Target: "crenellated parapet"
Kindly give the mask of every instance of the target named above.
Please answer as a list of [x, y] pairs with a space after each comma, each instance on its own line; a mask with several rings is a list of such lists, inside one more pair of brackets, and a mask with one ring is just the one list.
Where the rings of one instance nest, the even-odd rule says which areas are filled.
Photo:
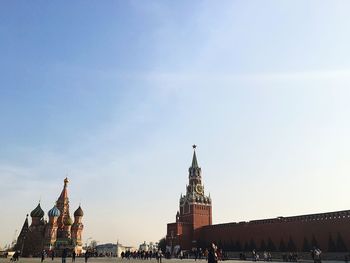
[[303, 215], [297, 216], [283, 217], [281, 216], [276, 218], [256, 220], [236, 222], [226, 223], [213, 225], [209, 226], [204, 226], [207, 227], [211, 228], [220, 227], [226, 227], [224, 226], [230, 227], [240, 225], [247, 225], [270, 224], [276, 224], [294, 222], [301, 222], [324, 221], [334, 221], [342, 219], [350, 218], [350, 210], [342, 210], [344, 211], [339, 211], [323, 213]]

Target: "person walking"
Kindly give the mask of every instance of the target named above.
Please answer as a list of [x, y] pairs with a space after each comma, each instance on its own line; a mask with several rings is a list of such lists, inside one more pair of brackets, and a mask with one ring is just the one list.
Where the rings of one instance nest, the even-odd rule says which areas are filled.
[[52, 262], [54, 260], [55, 256], [55, 251], [53, 249], [51, 252], [51, 256]]
[[62, 252], [62, 263], [66, 263], [67, 254], [67, 250], [65, 247]]
[[162, 263], [162, 251], [159, 249], [157, 253], [157, 261], [158, 263]]
[[85, 253], [84, 259], [85, 257], [85, 263], [89, 262], [88, 261], [89, 256], [89, 252], [87, 250]]
[[41, 262], [43, 262], [45, 258], [46, 253], [44, 249], [41, 253]]
[[75, 248], [72, 253], [72, 262], [75, 262], [76, 255]]
[[214, 243], [213, 242], [210, 248], [209, 247], [208, 258], [208, 263], [217, 263], [218, 261], [218, 260], [216, 252], [216, 247]]

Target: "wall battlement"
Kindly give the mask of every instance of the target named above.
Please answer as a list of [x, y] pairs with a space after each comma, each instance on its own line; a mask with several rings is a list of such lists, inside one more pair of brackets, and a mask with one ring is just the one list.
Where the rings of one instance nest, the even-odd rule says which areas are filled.
[[225, 226], [230, 227], [240, 225], [244, 225], [267, 224], [276, 224], [292, 222], [307, 222], [316, 221], [329, 220], [327, 221], [341, 219], [350, 218], [350, 210], [343, 210], [341, 211], [330, 212], [324, 213], [311, 214], [296, 216], [282, 217], [282, 216], [275, 218], [246, 221], [234, 222], [226, 223], [211, 225], [204, 226], [203, 228], [215, 228], [220, 227], [218, 228], [225, 227]]

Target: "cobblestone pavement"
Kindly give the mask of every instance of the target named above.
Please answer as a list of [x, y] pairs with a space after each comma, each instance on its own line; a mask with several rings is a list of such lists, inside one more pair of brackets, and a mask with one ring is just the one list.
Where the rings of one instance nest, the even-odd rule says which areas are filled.
[[[157, 259], [148, 260], [130, 259], [130, 260], [118, 258], [106, 258], [108, 257], [100, 258], [94, 258], [92, 257], [88, 259], [88, 263], [157, 263]], [[163, 258], [161, 263], [195, 263], [195, 259], [186, 259], [182, 260], [178, 259], [172, 259], [168, 260]], [[19, 263], [41, 263], [41, 259], [39, 258], [20, 258], [18, 262]], [[56, 257], [52, 262], [51, 258], [46, 258], [43, 263], [61, 263], [61, 258]], [[12, 263], [9, 258], [0, 258], [0, 263]], [[84, 258], [76, 258], [76, 263], [84, 263]], [[237, 263], [241, 262], [243, 263], [243, 261], [232, 260], [224, 261], [225, 262], [232, 262]], [[197, 260], [196, 263], [205, 263], [208, 261], [204, 260]], [[72, 263], [71, 258], [67, 258], [65, 263]], [[245, 263], [251, 263], [251, 261], [245, 261]]]
[[[118, 258], [110, 258], [106, 257], [98, 258], [91, 257], [88, 259], [88, 263], [157, 263], [156, 259], [149, 260], [131, 259], [130, 260]], [[186, 259], [182, 260], [178, 259], [172, 259], [168, 260], [163, 258], [161, 263], [193, 263], [196, 261], [192, 259]], [[20, 258], [18, 262], [19, 263], [41, 263], [41, 258]], [[51, 258], [46, 258], [43, 263], [62, 263], [61, 258], [57, 257], [52, 262]], [[9, 258], [0, 258], [0, 263], [12, 263]], [[76, 258], [76, 263], [85, 263], [84, 258]], [[66, 263], [72, 263], [71, 258], [68, 257], [66, 260]], [[197, 260], [197, 263], [206, 263], [206, 260]], [[234, 261], [235, 263], [239, 263], [238, 261]]]
[[[119, 258], [89, 258], [88, 263], [157, 263], [157, 259], [147, 260], [138, 260], [132, 259], [128, 260]], [[172, 259], [168, 260], [163, 258], [161, 263], [195, 263], [195, 259], [186, 259], [182, 260], [178, 259]], [[20, 258], [19, 263], [41, 263], [41, 258]], [[228, 260], [224, 261], [219, 261], [219, 263], [253, 263], [249, 260], [244, 261], [236, 260]], [[50, 258], [46, 258], [43, 263], [61, 263], [61, 258], [56, 258], [52, 261]], [[9, 258], [0, 258], [0, 263], [9, 263], [11, 262]], [[84, 263], [84, 258], [76, 258], [76, 263]], [[339, 263], [345, 261], [323, 261], [321, 262], [334, 263]], [[206, 263], [206, 260], [197, 260], [196, 263]], [[72, 263], [71, 258], [67, 258], [66, 263]], [[305, 261], [298, 261], [301, 262], [314, 263], [311, 261]], [[262, 263], [265, 261], [259, 261]]]

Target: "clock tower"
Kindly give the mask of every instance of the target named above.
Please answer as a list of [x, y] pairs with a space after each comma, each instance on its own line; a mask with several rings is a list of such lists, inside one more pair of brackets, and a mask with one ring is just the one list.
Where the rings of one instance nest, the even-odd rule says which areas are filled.
[[176, 223], [168, 224], [167, 235], [167, 242], [168, 248], [173, 254], [175, 248], [179, 247], [182, 249], [190, 249], [196, 245], [196, 237], [195, 233], [198, 228], [212, 224], [212, 204], [210, 196], [205, 196], [204, 185], [202, 184], [201, 169], [198, 164], [196, 153], [196, 145], [193, 145], [193, 154], [192, 163], [189, 169], [189, 179], [188, 184], [186, 187], [186, 194], [180, 196], [179, 209], [176, 215]]

